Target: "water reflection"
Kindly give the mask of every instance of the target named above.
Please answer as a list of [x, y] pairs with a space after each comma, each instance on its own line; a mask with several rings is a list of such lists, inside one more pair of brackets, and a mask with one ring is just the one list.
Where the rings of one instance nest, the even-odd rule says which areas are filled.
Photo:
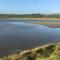
[[0, 56], [6, 55], [7, 54], [11, 52], [19, 49], [23, 49], [27, 48], [36, 47], [36, 46], [44, 44], [53, 42], [60, 41], [60, 28], [50, 28], [47, 26], [42, 25], [32, 24], [21, 22], [10, 22], [6, 21], [8, 22], [0, 22]]

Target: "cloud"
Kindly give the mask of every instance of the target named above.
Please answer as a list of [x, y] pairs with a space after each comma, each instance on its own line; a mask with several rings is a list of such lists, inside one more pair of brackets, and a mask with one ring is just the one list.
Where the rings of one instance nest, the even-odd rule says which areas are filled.
[[52, 14], [60, 14], [60, 10], [50, 10], [52, 11], [48, 11], [47, 13]]

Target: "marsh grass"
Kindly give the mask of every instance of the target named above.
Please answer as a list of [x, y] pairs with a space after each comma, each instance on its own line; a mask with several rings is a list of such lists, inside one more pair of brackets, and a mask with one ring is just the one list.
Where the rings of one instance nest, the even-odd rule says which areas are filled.
[[25, 50], [21, 52], [19, 52], [19, 54], [16, 53], [12, 55], [5, 57], [1, 58], [0, 60], [60, 60], [60, 43], [56, 43], [58, 44], [51, 44], [38, 47], [27, 50]]

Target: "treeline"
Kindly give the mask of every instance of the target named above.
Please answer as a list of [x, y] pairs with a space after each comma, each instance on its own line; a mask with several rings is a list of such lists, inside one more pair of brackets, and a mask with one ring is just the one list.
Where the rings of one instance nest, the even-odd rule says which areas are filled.
[[26, 14], [22, 15], [16, 14], [0, 14], [0, 18], [41, 18], [45, 16], [42, 14]]
[[0, 18], [45, 18], [43, 17], [52, 18], [60, 18], [60, 14], [25, 14], [21, 15], [17, 14], [0, 14]]
[[46, 16], [49, 18], [60, 18], [60, 14], [51, 14]]

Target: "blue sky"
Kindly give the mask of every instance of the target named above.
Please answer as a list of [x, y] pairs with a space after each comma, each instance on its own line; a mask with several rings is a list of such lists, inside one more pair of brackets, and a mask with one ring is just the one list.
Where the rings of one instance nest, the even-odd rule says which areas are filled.
[[0, 0], [0, 13], [8, 13], [12, 14], [13, 13], [18, 13], [16, 14], [20, 13], [18, 14], [23, 14], [27, 13], [25, 14], [30, 13], [60, 13], [60, 0]]

